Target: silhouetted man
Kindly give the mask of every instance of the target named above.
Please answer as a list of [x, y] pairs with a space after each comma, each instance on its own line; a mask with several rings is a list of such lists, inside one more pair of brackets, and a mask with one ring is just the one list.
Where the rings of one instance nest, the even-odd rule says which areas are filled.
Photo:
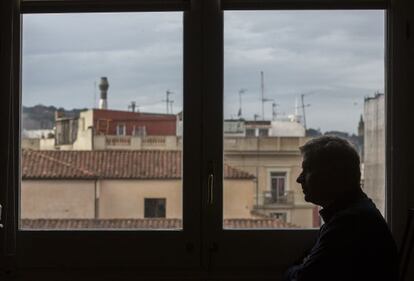
[[360, 162], [358, 154], [349, 142], [337, 137], [325, 136], [308, 141], [301, 149], [303, 158], [302, 171], [296, 181], [301, 184], [306, 201], [316, 204], [322, 207], [320, 214], [325, 223], [319, 230], [317, 242], [300, 264], [292, 266], [285, 275], [285, 279], [291, 281], [346, 281], [393, 281], [398, 279], [397, 250], [392, 236], [384, 219], [373, 203], [360, 188]]

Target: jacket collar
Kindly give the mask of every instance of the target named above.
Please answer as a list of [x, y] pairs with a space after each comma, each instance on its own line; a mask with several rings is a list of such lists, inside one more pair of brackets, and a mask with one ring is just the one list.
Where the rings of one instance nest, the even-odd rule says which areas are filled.
[[360, 201], [367, 198], [367, 195], [359, 188], [354, 191], [351, 191], [344, 194], [337, 200], [332, 203], [328, 206], [319, 211], [319, 213], [324, 221], [327, 223], [331, 220], [333, 216], [339, 212], [348, 208]]

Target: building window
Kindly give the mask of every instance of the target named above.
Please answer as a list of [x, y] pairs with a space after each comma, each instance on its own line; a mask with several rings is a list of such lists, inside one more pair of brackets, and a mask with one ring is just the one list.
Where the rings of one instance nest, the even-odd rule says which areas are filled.
[[119, 136], [125, 136], [126, 134], [126, 128], [125, 124], [117, 124], [116, 129], [116, 134]]
[[144, 201], [145, 208], [144, 211], [144, 217], [147, 218], [165, 218], [166, 216], [166, 199], [164, 198], [145, 198]]
[[145, 137], [146, 135], [146, 127], [144, 126], [134, 126], [132, 134], [134, 136]]
[[283, 222], [287, 222], [287, 213], [283, 212], [271, 212], [270, 215], [271, 218], [273, 218], [283, 221]]
[[254, 137], [255, 135], [255, 129], [253, 128], [250, 128], [246, 129], [246, 136], [249, 137]]
[[269, 136], [269, 130], [267, 129], [259, 129], [259, 137], [265, 137]]
[[271, 172], [270, 176], [271, 180], [271, 185], [270, 187], [271, 191], [271, 195], [272, 201], [277, 202], [282, 202], [286, 196], [286, 185], [286, 172]]

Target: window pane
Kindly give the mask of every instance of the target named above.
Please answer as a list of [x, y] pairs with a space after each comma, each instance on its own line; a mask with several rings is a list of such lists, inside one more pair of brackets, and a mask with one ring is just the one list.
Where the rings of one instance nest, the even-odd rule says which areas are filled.
[[384, 63], [384, 11], [225, 11], [224, 55], [224, 163], [241, 172], [237, 180], [224, 177], [224, 228], [311, 228], [320, 226], [319, 207], [305, 201], [300, 185], [295, 181], [301, 170], [301, 158], [299, 147], [312, 138], [322, 135], [334, 135], [343, 137], [352, 142], [360, 154], [363, 190], [375, 201], [378, 208], [384, 213], [385, 190]]
[[182, 164], [183, 42], [182, 12], [166, 13], [30, 14], [23, 16], [23, 55], [22, 140], [20, 228], [28, 229], [182, 229]]

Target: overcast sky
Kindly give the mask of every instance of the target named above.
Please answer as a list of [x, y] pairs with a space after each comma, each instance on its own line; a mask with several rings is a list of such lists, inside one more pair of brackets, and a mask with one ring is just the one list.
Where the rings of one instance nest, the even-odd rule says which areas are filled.
[[[307, 126], [326, 130], [341, 130], [354, 133], [363, 110], [364, 96], [371, 96], [377, 91], [384, 92], [384, 13], [380, 11], [295, 11], [261, 12], [225, 12], [225, 83], [224, 87], [225, 101], [225, 118], [236, 117], [239, 107], [239, 89], [248, 89], [242, 97], [242, 114], [247, 119], [253, 119], [254, 114], [261, 114], [260, 71], [264, 72], [265, 98], [272, 99], [278, 104], [277, 111], [279, 118], [294, 113], [296, 100], [300, 101], [300, 95], [305, 94]], [[108, 101], [110, 109], [126, 109], [130, 101], [136, 101], [141, 111], [152, 112], [166, 112], [165, 92], [171, 89], [174, 113], [182, 109], [182, 80], [183, 38], [182, 13], [125, 13], [121, 14], [94, 14], [24, 15], [23, 30], [23, 105], [30, 106], [38, 104], [61, 106], [68, 109], [96, 106], [100, 92], [94, 87], [101, 76], [107, 76], [109, 81]], [[265, 118], [269, 120], [272, 116], [272, 102], [265, 104]]]

